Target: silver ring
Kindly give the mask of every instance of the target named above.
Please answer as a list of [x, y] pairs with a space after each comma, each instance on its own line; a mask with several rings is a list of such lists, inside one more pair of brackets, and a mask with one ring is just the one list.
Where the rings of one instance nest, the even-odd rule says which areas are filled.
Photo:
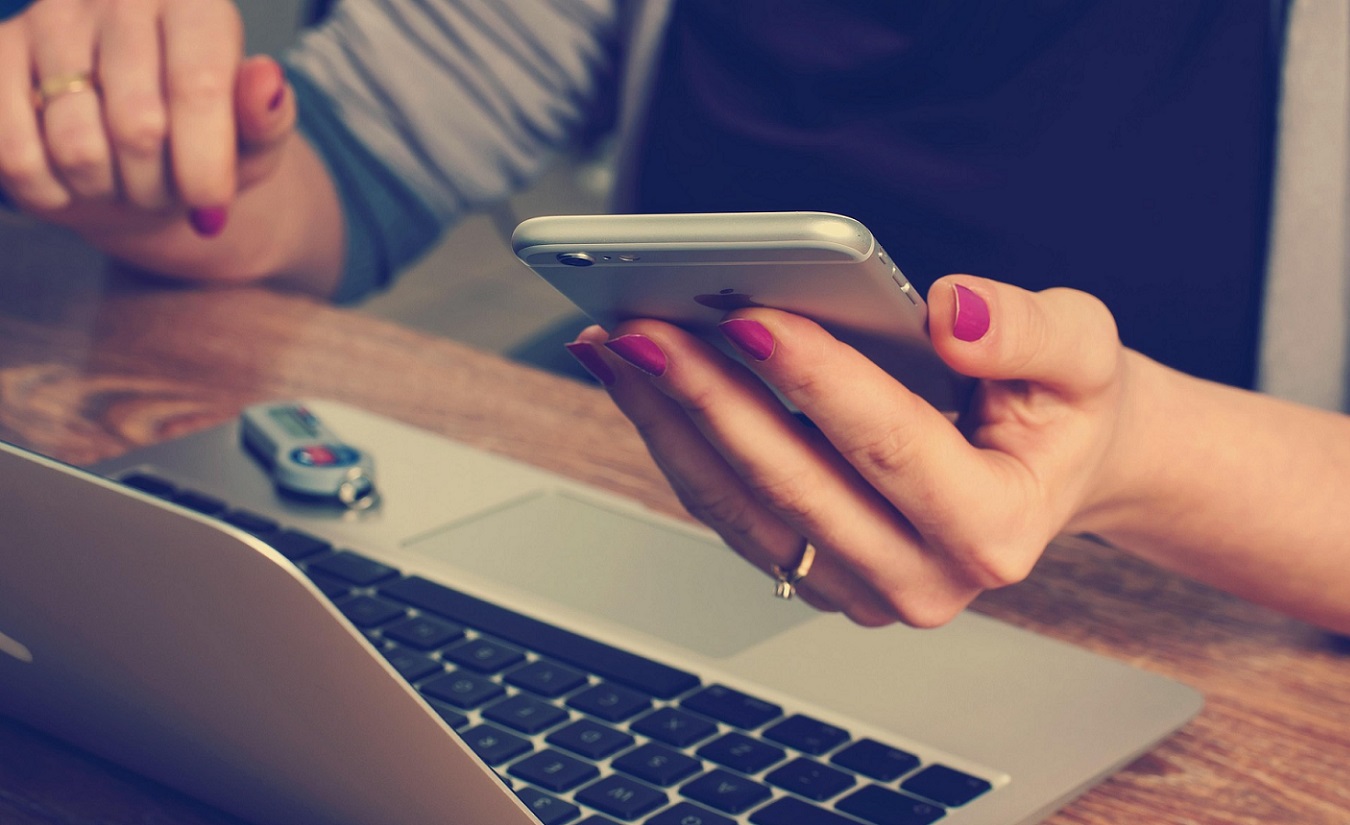
[[813, 564], [816, 552], [814, 547], [809, 541], [805, 541], [796, 565], [791, 570], [787, 570], [775, 564], [771, 565], [771, 571], [775, 579], [775, 586], [774, 595], [779, 598], [789, 600], [793, 598], [796, 592], [796, 585], [808, 575]]

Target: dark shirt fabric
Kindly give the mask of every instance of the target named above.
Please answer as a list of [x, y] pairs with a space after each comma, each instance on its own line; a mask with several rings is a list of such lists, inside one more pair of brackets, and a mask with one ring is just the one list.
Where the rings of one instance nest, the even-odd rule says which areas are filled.
[[23, 11], [35, 1], [33, 0], [0, 0], [0, 22]]
[[1067, 285], [1096, 294], [1115, 312], [1124, 343], [1186, 372], [1241, 386], [1253, 384], [1270, 197], [1280, 24], [1268, 0], [812, 0], [676, 0], [654, 89], [635, 183], [636, 211], [824, 210], [851, 215], [868, 225], [911, 280], [922, 288], [948, 272], [969, 272], [1037, 289]]

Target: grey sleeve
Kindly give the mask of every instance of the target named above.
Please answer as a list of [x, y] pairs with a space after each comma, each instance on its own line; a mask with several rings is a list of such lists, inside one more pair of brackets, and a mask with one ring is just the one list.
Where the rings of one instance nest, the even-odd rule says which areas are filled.
[[300, 129], [319, 154], [333, 180], [341, 204], [345, 237], [344, 270], [332, 300], [341, 303], [351, 303], [387, 286], [395, 273], [429, 247], [441, 233], [442, 225], [416, 192], [377, 158], [340, 122], [332, 101], [300, 72], [287, 72], [296, 95]]
[[502, 199], [536, 176], [553, 154], [602, 116], [612, 91], [618, 21], [615, 0], [343, 0], [321, 26], [306, 33], [284, 57], [300, 103], [302, 129], [324, 159], [343, 199], [348, 241], [348, 267], [337, 298], [350, 301], [387, 284], [393, 273], [432, 243], [440, 231], [471, 210]]

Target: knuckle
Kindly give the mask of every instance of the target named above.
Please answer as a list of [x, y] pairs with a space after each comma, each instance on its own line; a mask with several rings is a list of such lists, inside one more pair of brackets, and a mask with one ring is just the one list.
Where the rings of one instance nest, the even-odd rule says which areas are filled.
[[954, 554], [973, 585], [984, 590], [998, 589], [1022, 582], [1029, 576], [1039, 554], [1024, 551], [1019, 542], [984, 542], [980, 543], [969, 543], [956, 550]]
[[794, 370], [775, 376], [774, 385], [782, 395], [793, 400], [800, 407], [813, 407], [812, 400], [832, 391], [837, 391], [837, 385], [830, 385], [827, 376], [816, 370]]
[[681, 487], [677, 492], [677, 498], [690, 514], [716, 530], [733, 546], [739, 545], [753, 533], [754, 521], [749, 504], [744, 498], [727, 489], [716, 487], [693, 489]]
[[175, 105], [186, 105], [197, 106], [213, 104], [227, 97], [232, 93], [234, 78], [232, 73], [223, 69], [210, 66], [191, 66], [175, 72], [170, 80], [169, 87]]
[[714, 387], [705, 385], [679, 388], [678, 403], [690, 415], [706, 420], [711, 418], [717, 409], [721, 406], [719, 402], [721, 397]]
[[844, 616], [855, 624], [865, 628], [877, 628], [889, 626], [901, 620], [898, 614], [885, 611], [869, 605], [849, 605], [842, 610]]
[[51, 136], [49, 151], [54, 163], [63, 170], [78, 175], [85, 175], [96, 171], [107, 165], [109, 160], [108, 149], [101, 135], [88, 128], [66, 128], [55, 131]]
[[812, 477], [804, 473], [782, 473], [778, 471], [768, 471], [755, 474], [746, 479], [747, 486], [756, 497], [767, 503], [790, 523], [800, 523], [813, 521], [817, 498], [816, 494], [817, 484]]
[[1038, 360], [1051, 344], [1051, 324], [1045, 308], [1040, 302], [1034, 301], [1020, 302], [1021, 315], [1016, 324], [1018, 332], [1015, 342], [1010, 346], [1005, 346], [1001, 356], [1004, 368], [1012, 375], [1022, 375], [1034, 367]]
[[897, 594], [887, 594], [886, 601], [889, 609], [896, 620], [908, 626], [920, 629], [931, 629], [943, 626], [952, 620], [960, 611], [964, 605], [949, 599], [932, 598], [918, 599]]
[[1091, 377], [1098, 382], [1105, 382], [1115, 371], [1120, 348], [1120, 338], [1114, 315], [1103, 301], [1087, 293], [1077, 292], [1078, 299], [1083, 302], [1082, 307], [1083, 318], [1095, 332], [1095, 338], [1091, 339], [1099, 345], [1090, 350], [1091, 355], [1088, 368]]
[[1092, 326], [1099, 329], [1110, 330], [1114, 338], [1116, 331], [1116, 326], [1113, 314], [1102, 300], [1096, 296], [1083, 291], [1066, 288], [1057, 288], [1050, 291], [1063, 294], [1068, 300], [1077, 302], [1078, 310]]
[[113, 140], [119, 151], [141, 159], [158, 157], [162, 152], [168, 133], [168, 122], [165, 108], [156, 101], [137, 99], [109, 112], [108, 123]]
[[998, 559], [992, 559], [985, 569], [987, 575], [984, 589], [995, 589], [1010, 586], [1025, 581], [1032, 572], [1036, 555], [1013, 550], [998, 555]]
[[[808, 520], [815, 510], [814, 501], [819, 482], [807, 472], [787, 472], [780, 468], [741, 467], [741, 476], [751, 495], [764, 502], [787, 517], [789, 521]], [[693, 416], [706, 418], [719, 403], [720, 397], [712, 388], [692, 390], [682, 397], [680, 403], [687, 413]]]
[[[1089, 293], [1069, 288], [1051, 288], [1040, 293], [1046, 302], [1037, 304], [1039, 311], [1034, 313], [1035, 319], [1027, 326], [1036, 338], [1027, 351], [1028, 359], [1066, 337], [1075, 342], [1077, 357], [1077, 377], [1088, 384], [1098, 384], [1108, 381], [1115, 371], [1120, 345], [1118, 329], [1113, 313], [1102, 300]], [[1050, 317], [1053, 311], [1058, 318], [1072, 319], [1066, 336], [1065, 331], [1054, 329], [1055, 323]]]
[[874, 468], [886, 476], [905, 474], [913, 468], [918, 452], [915, 448], [915, 437], [912, 431], [897, 427], [885, 428], [860, 435], [841, 448], [841, 454], [854, 466]]

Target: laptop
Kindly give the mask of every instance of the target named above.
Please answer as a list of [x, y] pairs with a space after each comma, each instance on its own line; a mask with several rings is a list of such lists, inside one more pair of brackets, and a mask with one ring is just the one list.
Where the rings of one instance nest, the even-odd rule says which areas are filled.
[[1201, 697], [1180, 683], [968, 611], [940, 630], [868, 629], [773, 596], [773, 584], [704, 530], [601, 490], [340, 403], [304, 402], [337, 433], [373, 455], [382, 501], [364, 512], [281, 497], [231, 424], [134, 452], [85, 471], [3, 444], [0, 453], [0, 711], [260, 825], [352, 825], [600, 823], [806, 825], [1011, 825], [1037, 822], [1158, 743], [1199, 711]]

